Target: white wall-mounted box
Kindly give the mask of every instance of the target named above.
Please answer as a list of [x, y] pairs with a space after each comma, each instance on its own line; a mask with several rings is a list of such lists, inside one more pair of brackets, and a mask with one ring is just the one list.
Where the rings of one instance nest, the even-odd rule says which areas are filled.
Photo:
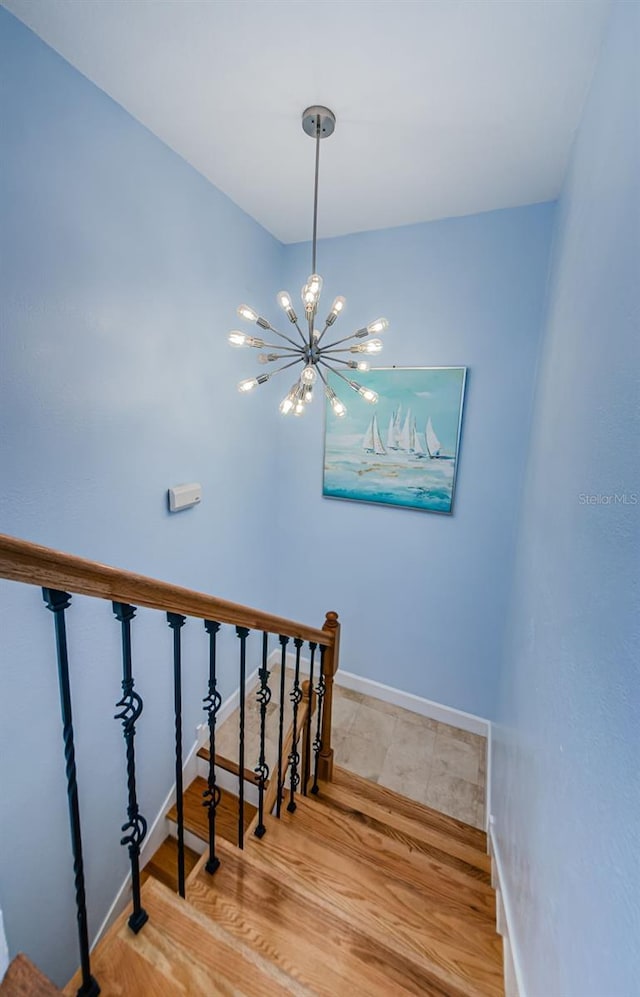
[[188, 484], [181, 484], [168, 489], [169, 509], [172, 513], [178, 511], [191, 507], [200, 503], [202, 498], [202, 486], [198, 483], [192, 483]]

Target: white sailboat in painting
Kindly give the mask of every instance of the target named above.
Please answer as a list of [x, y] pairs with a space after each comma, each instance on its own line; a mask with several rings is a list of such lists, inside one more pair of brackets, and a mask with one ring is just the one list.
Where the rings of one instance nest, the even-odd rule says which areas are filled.
[[386, 446], [387, 450], [396, 450], [400, 449], [401, 424], [401, 406], [394, 410], [391, 416], [387, 433], [387, 437]]
[[417, 457], [421, 457], [425, 456], [425, 451], [422, 442], [421, 435], [417, 429], [417, 423], [414, 417], [411, 438], [411, 445], [410, 449]]
[[425, 437], [428, 456], [433, 459], [452, 459], [447, 455], [442, 452], [442, 445], [435, 432], [432, 422], [431, 417], [429, 417], [427, 423], [425, 431]]
[[386, 443], [383, 442], [378, 425], [376, 413], [370, 422], [362, 442], [362, 447], [365, 452], [381, 455], [394, 451], [400, 456], [405, 455], [421, 459], [425, 458], [445, 460], [453, 459], [450, 455], [443, 453], [442, 445], [436, 433], [429, 415], [423, 435], [417, 428], [417, 420], [409, 407], [404, 415], [400, 405], [390, 416], [386, 436]]
[[383, 455], [387, 452], [383, 444], [379, 431], [376, 412], [374, 414], [365, 435], [362, 444], [364, 452], [373, 453], [379, 455]]
[[[386, 437], [386, 451], [396, 451], [422, 457], [427, 456], [422, 436], [417, 429], [417, 421], [409, 408], [403, 419], [401, 405], [392, 414], [389, 421]], [[365, 438], [369, 441], [370, 425]]]
[[402, 429], [399, 435], [397, 449], [405, 451], [409, 451], [411, 447], [412, 421], [411, 412], [409, 408], [407, 412]]

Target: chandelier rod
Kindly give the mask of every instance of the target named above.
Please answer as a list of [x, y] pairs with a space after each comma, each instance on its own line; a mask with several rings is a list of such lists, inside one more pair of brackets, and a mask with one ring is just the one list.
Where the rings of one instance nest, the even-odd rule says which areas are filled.
[[321, 116], [317, 113], [316, 120], [316, 144], [315, 167], [314, 200], [313, 225], [312, 254], [312, 274], [316, 274], [316, 253], [317, 231], [318, 190], [319, 176], [319, 161], [321, 130]]

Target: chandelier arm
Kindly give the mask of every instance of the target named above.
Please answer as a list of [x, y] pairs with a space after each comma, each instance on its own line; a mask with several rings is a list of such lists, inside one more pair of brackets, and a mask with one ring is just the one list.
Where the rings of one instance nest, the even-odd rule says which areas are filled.
[[332, 367], [324, 361], [321, 360], [320, 363], [325, 363], [323, 364], [329, 368], [333, 373], [339, 377], [353, 390], [357, 390], [353, 386], [349, 379], [344, 376], [342, 372]]
[[[319, 376], [327, 389], [329, 387], [327, 381], [319, 367], [316, 368]], [[327, 365], [325, 364], [325, 366], [329, 366]], [[327, 369], [331, 369], [330, 367]]]
[[279, 343], [278, 344], [263, 342], [263, 347], [266, 347], [279, 350], [285, 351], [288, 353], [297, 353], [301, 352], [299, 346], [294, 343], [294, 345], [289, 347], [283, 345]]
[[[318, 365], [317, 370], [318, 374], [325, 386], [328, 392], [332, 392], [334, 399], [338, 397], [334, 391], [330, 387], [327, 381]], [[333, 373], [339, 374], [339, 372], [337, 371], [324, 361], [319, 361], [319, 363], [323, 363], [327, 368], [329, 370]]]
[[[293, 340], [289, 337], [275, 329], [273, 326], [269, 325], [269, 330], [281, 338], [289, 342], [294, 349], [299, 350], [300, 348], [298, 344]], [[303, 338], [303, 341], [306, 347], [306, 342]], [[278, 347], [283, 349], [286, 347]]]
[[331, 358], [331, 362], [329, 363], [321, 359], [318, 362], [323, 363], [331, 369], [331, 364], [336, 363], [340, 363], [348, 366], [350, 365], [350, 361], [341, 358], [336, 356]]
[[351, 335], [335, 341], [328, 344], [324, 349], [329, 350], [334, 347], [340, 344], [351, 340], [357, 338], [365, 338], [357, 332]]
[[307, 345], [305, 337], [298, 323], [297, 319], [296, 318], [295, 325], [295, 326], [305, 347]]
[[328, 323], [327, 323], [319, 336], [317, 340], [316, 345], [319, 344], [325, 334], [330, 327]]
[[270, 372], [269, 375], [270, 378], [291, 367], [299, 363], [304, 362], [304, 357], [300, 356], [292, 361]]
[[269, 360], [261, 361], [259, 356], [259, 362], [269, 363], [274, 362], [282, 359], [291, 360], [291, 352], [287, 354], [269, 354]]
[[342, 347], [337, 349], [327, 348], [322, 350], [320, 355], [323, 356], [340, 353], [345, 353], [350, 352], [350, 348]]

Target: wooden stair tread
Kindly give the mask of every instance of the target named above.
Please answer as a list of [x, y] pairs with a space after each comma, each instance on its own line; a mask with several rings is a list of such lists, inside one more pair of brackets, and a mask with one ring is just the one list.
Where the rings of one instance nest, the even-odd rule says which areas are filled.
[[[239, 997], [273, 997], [283, 994], [302, 995], [306, 994], [276, 966], [271, 964], [249, 946], [228, 935], [221, 925], [204, 917], [194, 908], [153, 879], [149, 879], [142, 889], [142, 901], [150, 919], [136, 936], [126, 925], [127, 912], [121, 915], [92, 955], [92, 971], [100, 986], [102, 997], [175, 997], [213, 997], [219, 995]], [[64, 992], [71, 995], [79, 981], [76, 976]]]
[[431, 827], [485, 853], [487, 852], [487, 837], [485, 832], [461, 821], [410, 799], [392, 790], [364, 778], [339, 766], [334, 766], [332, 783], [347, 790], [353, 794], [371, 801], [386, 809], [392, 810], [408, 818], [420, 821], [423, 825]]
[[0, 996], [5, 997], [53, 997], [62, 993], [31, 961], [24, 953], [19, 953], [11, 962], [4, 977], [0, 983]]
[[295, 820], [288, 821], [269, 818], [269, 840], [262, 843], [271, 860], [279, 863], [289, 855], [294, 858], [298, 876], [308, 874], [314, 882], [320, 875], [325, 883], [332, 883], [337, 895], [349, 894], [349, 898], [370, 895], [375, 905], [383, 895], [386, 907], [391, 911], [398, 906], [398, 921], [402, 912], [412, 914], [405, 931], [411, 932], [413, 925], [433, 935], [434, 939], [446, 939], [463, 918], [465, 924], [465, 937], [461, 942], [463, 948], [485, 952], [486, 942], [495, 940], [495, 926], [484, 912], [480, 912], [433, 891], [427, 899], [423, 893], [427, 881], [407, 883], [396, 876], [398, 861], [389, 866], [382, 859], [378, 865], [354, 859], [343, 850], [337, 851], [334, 845], [321, 835], [313, 838], [302, 828], [297, 828]]
[[[184, 792], [183, 797], [185, 828], [204, 841], [208, 841], [208, 810], [203, 804], [203, 793], [207, 788], [207, 781], [198, 776]], [[238, 799], [232, 794], [221, 788], [221, 799], [216, 811], [216, 834], [233, 843], [237, 843], [238, 829]], [[256, 813], [256, 808], [245, 800], [244, 807], [244, 825], [245, 831]], [[171, 820], [177, 822], [177, 809], [175, 803], [166, 816]]]
[[[141, 871], [141, 882], [144, 883], [151, 875], [174, 892], [178, 892], [178, 876], [177, 872], [178, 852], [177, 840], [169, 835], [156, 851], [150, 860]], [[185, 857], [185, 876], [188, 876], [197, 863], [200, 857], [198, 853], [185, 845], [184, 853]]]
[[323, 804], [341, 810], [345, 815], [377, 830], [403, 841], [410, 847], [417, 848], [436, 859], [457, 868], [486, 883], [490, 883], [490, 859], [487, 853], [443, 832], [394, 810], [389, 810], [370, 799], [352, 793], [337, 783], [320, 782], [319, 798]]
[[370, 997], [387, 997], [391, 994], [422, 994], [431, 997], [450, 997], [452, 991], [442, 989], [430, 975], [397, 954], [393, 947], [372, 943], [366, 932], [359, 931], [337, 911], [328, 912], [316, 903], [313, 893], [296, 889], [291, 883], [297, 877], [293, 866], [285, 878], [278, 870], [252, 862], [254, 849], [245, 849], [244, 855], [222, 840], [218, 853], [222, 863], [214, 876], [207, 875], [203, 861], [189, 881], [187, 895], [189, 902], [210, 918], [217, 920], [239, 939], [247, 939], [265, 957], [281, 967], [302, 986], [323, 997], [347, 994], [366, 994]]
[[502, 962], [501, 941], [493, 926], [484, 918], [466, 916], [426, 897], [416, 888], [407, 887], [382, 871], [374, 870], [336, 853], [332, 847], [313, 841], [270, 816], [266, 819], [267, 833], [262, 841], [250, 841], [251, 858], [280, 871], [285, 877], [295, 867], [294, 888], [304, 892], [312, 889], [316, 902], [329, 912], [339, 910], [377, 943], [393, 944], [400, 954], [435, 974], [442, 984], [469, 994], [502, 994]]
[[[222, 755], [216, 751], [215, 760], [215, 765], [236, 776], [236, 778], [239, 774], [239, 766], [237, 762]], [[255, 771], [244, 767], [244, 780], [254, 785], [259, 785], [259, 779]], [[210, 759], [210, 752], [208, 748], [203, 746], [197, 751], [197, 756], [208, 763]]]
[[392, 875], [395, 880], [420, 889], [428, 896], [466, 912], [483, 917], [494, 926], [496, 913], [495, 894], [490, 886], [444, 862], [438, 862], [428, 855], [380, 831], [347, 817], [339, 810], [319, 805], [315, 797], [298, 797], [295, 814], [290, 814], [284, 809], [282, 819], [284, 825], [291, 824], [294, 830], [331, 846], [335, 851]]

